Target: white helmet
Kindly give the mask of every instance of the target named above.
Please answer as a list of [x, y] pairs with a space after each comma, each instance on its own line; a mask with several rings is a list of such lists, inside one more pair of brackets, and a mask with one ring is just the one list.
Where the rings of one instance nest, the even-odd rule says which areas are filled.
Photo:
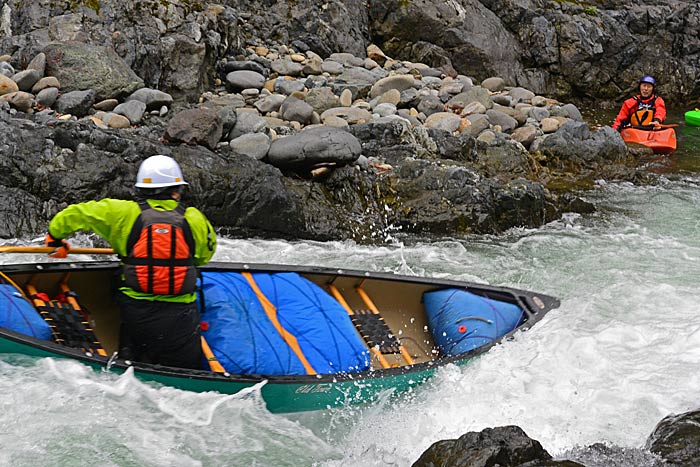
[[154, 155], [143, 161], [139, 168], [135, 185], [138, 188], [159, 188], [171, 186], [188, 185], [184, 179], [180, 168], [177, 162], [169, 156], [161, 155]]

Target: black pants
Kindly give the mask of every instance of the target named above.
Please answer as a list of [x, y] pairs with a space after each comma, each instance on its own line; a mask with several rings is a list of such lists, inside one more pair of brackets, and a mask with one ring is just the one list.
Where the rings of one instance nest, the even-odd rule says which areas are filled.
[[203, 369], [203, 356], [201, 347], [200, 318], [196, 303], [179, 303], [137, 300], [117, 292], [117, 301], [121, 309], [122, 321], [119, 353], [121, 358], [182, 368]]

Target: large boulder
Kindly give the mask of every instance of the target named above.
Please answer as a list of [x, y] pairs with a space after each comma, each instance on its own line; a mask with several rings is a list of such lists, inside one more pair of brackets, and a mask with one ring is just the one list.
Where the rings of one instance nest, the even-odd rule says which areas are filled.
[[309, 168], [320, 163], [330, 163], [342, 165], [353, 162], [360, 156], [362, 148], [357, 138], [344, 130], [331, 127], [321, 126], [306, 130], [298, 134], [278, 139], [273, 142], [268, 153], [267, 159], [273, 165], [284, 168], [293, 167]]
[[63, 92], [78, 91], [92, 88], [95, 92], [97, 101], [110, 98], [123, 99], [136, 90], [144, 86], [143, 82], [116, 52], [109, 47], [101, 47], [78, 42], [50, 43], [44, 50], [46, 57], [46, 74], [56, 77], [61, 84]]

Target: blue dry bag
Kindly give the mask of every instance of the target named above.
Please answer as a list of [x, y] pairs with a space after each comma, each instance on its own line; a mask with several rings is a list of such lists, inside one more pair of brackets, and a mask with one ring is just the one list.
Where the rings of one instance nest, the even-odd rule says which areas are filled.
[[522, 319], [523, 311], [516, 305], [488, 298], [471, 293], [465, 290], [452, 288], [424, 293], [423, 299], [428, 319], [429, 326], [437, 346], [445, 355], [454, 355], [463, 353], [489, 343], [511, 331], [519, 325]]

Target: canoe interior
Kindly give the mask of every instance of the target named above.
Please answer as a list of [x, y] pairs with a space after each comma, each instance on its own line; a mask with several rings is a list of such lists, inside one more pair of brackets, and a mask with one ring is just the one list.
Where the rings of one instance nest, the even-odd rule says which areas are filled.
[[[449, 356], [441, 355], [436, 346], [429, 328], [422, 300], [424, 292], [451, 287], [461, 288], [482, 296], [518, 305], [525, 313], [519, 329], [527, 328], [539, 320], [548, 310], [558, 307], [559, 301], [552, 297], [521, 290], [439, 279], [398, 276], [388, 273], [349, 271], [312, 267], [268, 265], [250, 265], [235, 263], [210, 263], [201, 271], [234, 272], [295, 272], [331, 293], [330, 285], [336, 288], [351, 310], [368, 309], [367, 301], [362, 298], [358, 290], [364, 291], [381, 314], [393, 335], [399, 338], [404, 353], [382, 354], [383, 363], [376, 354], [372, 357], [371, 370], [353, 374], [282, 376], [216, 374], [206, 371], [195, 372], [153, 365], [135, 363], [138, 372], [156, 374], [156, 380], [167, 383], [179, 381], [173, 385], [188, 389], [196, 387], [200, 390], [238, 391], [242, 386], [266, 379], [274, 383], [267, 386], [269, 393], [283, 386], [293, 384], [285, 395], [289, 400], [283, 403], [281, 395], [271, 395], [267, 404], [276, 404], [274, 397], [278, 398], [278, 410], [306, 410], [328, 405], [328, 401], [317, 394], [319, 400], [312, 403], [308, 392], [335, 383], [356, 390], [353, 380], [369, 378], [373, 380], [378, 389], [383, 384], [395, 384], [403, 378], [406, 385], [414, 380], [407, 375], [428, 374], [439, 365], [450, 362], [462, 362], [484, 351], [490, 344], [463, 354]], [[3, 265], [0, 272], [26, 292], [28, 284], [52, 297], [61, 292], [60, 284], [65, 281], [70, 289], [76, 293], [81, 307], [89, 312], [89, 323], [106, 353], [104, 357], [82, 353], [74, 349], [62, 353], [56, 351], [57, 347], [66, 347], [31, 338], [22, 340], [21, 345], [52, 355], [79, 358], [92, 364], [104, 366], [118, 348], [120, 313], [113, 299], [113, 286], [118, 269], [118, 262], [54, 263], [18, 265]], [[132, 364], [118, 359], [113, 368], [126, 368]], [[0, 330], [1, 337], [12, 338], [12, 334]]]

